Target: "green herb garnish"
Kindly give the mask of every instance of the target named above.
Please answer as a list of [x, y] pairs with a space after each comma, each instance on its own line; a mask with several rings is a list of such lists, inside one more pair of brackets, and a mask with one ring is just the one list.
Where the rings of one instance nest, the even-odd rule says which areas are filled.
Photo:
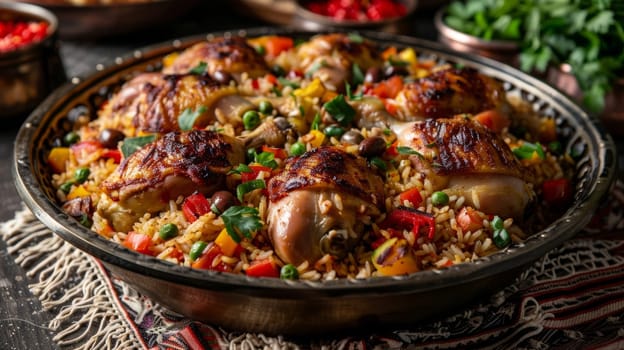
[[128, 138], [125, 139], [121, 146], [121, 151], [125, 159], [131, 155], [139, 149], [148, 144], [156, 140], [156, 135], [147, 135], [143, 136]]
[[325, 109], [337, 122], [343, 126], [348, 126], [352, 121], [356, 114], [356, 112], [354, 108], [345, 101], [344, 95], [340, 94], [335, 97], [331, 100], [324, 104]]
[[397, 147], [397, 151], [399, 154], [406, 155], [417, 155], [420, 159], [424, 158], [422, 154], [419, 152], [409, 147], [405, 146], [399, 146]]
[[178, 117], [178, 122], [179, 126], [182, 131], [187, 131], [192, 129], [196, 121], [202, 114], [206, 112], [207, 108], [204, 106], [199, 106], [194, 110], [190, 108], [185, 109]]
[[207, 67], [207, 63], [203, 61], [200, 62], [200, 63], [189, 71], [190, 74], [200, 75], [204, 73], [205, 73]]

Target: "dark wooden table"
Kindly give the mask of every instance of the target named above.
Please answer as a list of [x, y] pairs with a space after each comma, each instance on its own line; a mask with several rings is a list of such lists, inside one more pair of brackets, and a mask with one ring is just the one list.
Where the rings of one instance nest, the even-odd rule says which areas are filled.
[[[93, 41], [61, 40], [61, 53], [68, 76], [84, 76], [94, 70], [96, 64], [110, 62], [113, 58], [140, 47], [180, 37], [214, 31], [262, 26], [267, 24], [224, 5], [225, 2], [202, 1], [198, 7], [181, 18], [164, 26], [122, 36]], [[42, 310], [39, 300], [29, 292], [28, 285], [33, 282], [26, 276], [23, 269], [17, 265], [7, 251], [5, 242], [0, 239], [0, 349], [55, 349], [59, 347], [52, 341], [53, 334], [47, 327], [52, 315]], [[0, 205], [0, 220], [5, 221], [13, 218], [15, 212], [23, 207], [14, 186], [9, 164], [12, 160], [13, 144], [15, 136], [25, 116], [12, 121], [5, 122], [0, 133], [0, 158], [4, 165], [0, 170], [0, 190], [2, 201]], [[410, 24], [410, 35], [435, 41], [436, 36], [433, 24], [433, 8], [415, 12]]]

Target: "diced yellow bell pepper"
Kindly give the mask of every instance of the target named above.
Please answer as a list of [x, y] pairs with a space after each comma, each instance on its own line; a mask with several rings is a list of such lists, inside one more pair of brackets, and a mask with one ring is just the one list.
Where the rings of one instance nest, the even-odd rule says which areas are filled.
[[407, 48], [399, 52], [398, 56], [400, 60], [408, 63], [411, 65], [415, 65], [418, 61], [417, 56], [415, 52], [412, 48]]
[[227, 232], [228, 231], [224, 228], [219, 234], [215, 240], [215, 244], [217, 244], [221, 250], [222, 253], [227, 256], [232, 256], [237, 249], [238, 245]]
[[408, 242], [404, 239], [399, 239], [395, 237], [390, 239], [389, 239], [377, 248], [373, 253], [371, 259], [374, 266], [381, 275], [387, 276], [391, 276], [407, 274], [419, 271], [419, 268], [416, 259], [412, 253]]
[[48, 163], [55, 173], [63, 173], [66, 169], [66, 165], [70, 155], [69, 152], [69, 148], [65, 147], [54, 147], [51, 151], [48, 157]]
[[67, 196], [67, 200], [73, 200], [71, 199], [87, 196], [91, 193], [83, 186], [81, 185], [77, 186], [72, 188], [72, 189]]
[[164, 67], [168, 67], [172, 66], [174, 61], [176, 60], [179, 55], [178, 51], [165, 56], [163, 59], [163, 65]]
[[325, 134], [318, 130], [311, 130], [309, 134], [313, 136], [309, 142], [313, 147], [317, 147], [321, 146], [325, 138]]
[[306, 86], [302, 88], [297, 89], [293, 91], [293, 94], [298, 97], [322, 97], [326, 90], [323, 84], [320, 79], [316, 78]]

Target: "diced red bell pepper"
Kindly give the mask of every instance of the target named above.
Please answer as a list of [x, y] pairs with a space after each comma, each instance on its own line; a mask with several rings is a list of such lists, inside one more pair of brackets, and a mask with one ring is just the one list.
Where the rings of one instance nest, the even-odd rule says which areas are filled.
[[273, 170], [269, 167], [258, 164], [253, 164], [248, 167], [253, 171], [249, 172], [241, 172], [241, 179], [242, 183], [250, 181], [255, 180], [260, 172], [268, 172], [270, 175], [272, 171]]
[[397, 149], [398, 147], [398, 141], [394, 141], [390, 146], [388, 146], [385, 152], [386, 155], [390, 157], [395, 157], [399, 154]]
[[257, 262], [251, 264], [247, 270], [245, 271], [246, 275], [254, 277], [275, 277], [275, 278], [279, 277], [279, 272], [277, 267], [272, 260], [266, 259], [261, 261]]
[[[70, 146], [72, 153], [77, 162], [82, 165], [87, 163], [93, 159], [93, 154], [96, 152], [101, 152], [104, 148], [100, 142], [92, 140], [87, 140], [83, 141], [80, 141]], [[101, 156], [101, 154], [97, 157]]]
[[267, 55], [273, 57], [277, 57], [280, 53], [288, 50], [294, 47], [294, 41], [291, 37], [275, 36], [271, 36], [266, 38], [265, 47]]
[[262, 146], [262, 151], [264, 152], [268, 152], [273, 154], [275, 158], [283, 160], [287, 158], [288, 156], [286, 151], [282, 148], [272, 147], [265, 145]]
[[543, 196], [544, 200], [549, 204], [555, 206], [559, 206], [567, 204], [571, 200], [572, 196], [572, 189], [571, 184], [569, 180], [564, 178], [560, 178], [562, 179], [547, 180], [542, 184], [542, 188]]
[[383, 228], [407, 229], [412, 231], [416, 238], [419, 236], [421, 227], [426, 227], [427, 236], [430, 240], [434, 238], [435, 234], [435, 220], [433, 215], [408, 207], [400, 206], [388, 214], [385, 220], [379, 225]]
[[380, 82], [372, 88], [371, 94], [376, 96], [380, 98], [395, 98], [398, 94], [403, 88], [403, 80], [399, 75], [395, 75], [390, 78], [384, 81]]
[[190, 265], [194, 268], [227, 272], [231, 271], [231, 267], [223, 262], [220, 262], [213, 266], [214, 259], [223, 254], [219, 246], [213, 243], [209, 248], [205, 250], [203, 254]]
[[502, 130], [510, 125], [510, 121], [509, 118], [500, 112], [492, 109], [481, 112], [474, 116], [474, 119], [487, 128], [499, 134]]
[[114, 150], [107, 150], [102, 153], [101, 157], [104, 158], [108, 158], [113, 159], [114, 162], [118, 164], [120, 163], [122, 159], [122, 155], [121, 151], [117, 149], [112, 149]]
[[138, 233], [134, 231], [130, 231], [127, 236], [123, 244], [128, 248], [143, 254], [149, 255], [153, 255], [151, 248], [151, 240], [149, 236], [145, 234]]
[[465, 207], [460, 210], [456, 216], [456, 220], [458, 224], [464, 232], [469, 232], [467, 231], [473, 232], [483, 227], [483, 219], [475, 209], [471, 207]]
[[416, 188], [412, 188], [412, 189], [402, 192], [399, 196], [399, 198], [402, 204], [406, 201], [407, 201], [413, 205], [414, 207], [418, 207], [422, 202], [422, 197], [419, 190]]
[[186, 198], [182, 206], [183, 213], [186, 219], [191, 223], [197, 220], [201, 216], [209, 212], [210, 210], [210, 203], [203, 194], [199, 193], [194, 193]]

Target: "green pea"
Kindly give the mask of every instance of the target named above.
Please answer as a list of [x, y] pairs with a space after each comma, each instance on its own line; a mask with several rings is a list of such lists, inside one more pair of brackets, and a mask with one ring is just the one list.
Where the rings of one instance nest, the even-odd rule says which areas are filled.
[[243, 115], [243, 124], [245, 129], [247, 130], [251, 130], [256, 128], [260, 123], [260, 117], [257, 111], [252, 110], [245, 112]]
[[178, 226], [172, 223], [167, 223], [160, 228], [159, 233], [159, 237], [164, 240], [166, 240], [175, 237], [178, 233]]
[[80, 140], [80, 136], [76, 133], [77, 132], [71, 131], [64, 136], [63, 142], [67, 145], [72, 145], [76, 143]]
[[438, 191], [433, 193], [431, 198], [433, 206], [434, 205], [439, 206], [443, 206], [448, 204], [449, 202], [449, 197], [445, 192], [441, 191]]
[[295, 280], [299, 278], [299, 273], [297, 269], [294, 265], [290, 264], [286, 264], [281, 268], [280, 273], [280, 278], [282, 279]]
[[294, 156], [299, 156], [305, 153], [306, 151], [306, 146], [301, 142], [297, 142], [290, 146], [290, 154]]
[[189, 254], [189, 256], [193, 261], [200, 257], [203, 253], [207, 245], [207, 243], [202, 241], [196, 241], [191, 247]]
[[345, 131], [342, 127], [335, 125], [329, 125], [324, 129], [324, 133], [329, 137], [333, 137], [340, 138], [345, 132]]
[[494, 230], [499, 230], [504, 229], [504, 225], [503, 221], [499, 216], [495, 216], [492, 220], [491, 222], [491, 226], [492, 226]]
[[74, 183], [70, 181], [70, 182], [63, 183], [59, 188], [60, 190], [66, 194], [68, 194], [71, 190], [71, 188], [73, 184]]
[[88, 168], [78, 168], [75, 172], [74, 177], [76, 181], [76, 182], [81, 183], [85, 182], [88, 178], [90, 174], [90, 169]]
[[259, 102], [258, 109], [260, 112], [266, 115], [271, 114], [273, 110], [273, 106], [271, 102], [266, 100], [263, 100]]
[[493, 237], [493, 241], [496, 247], [500, 249], [502, 249], [506, 247], [511, 244], [511, 239], [510, 235], [507, 230], [503, 228], [504, 229], [497, 230], [494, 232]]

